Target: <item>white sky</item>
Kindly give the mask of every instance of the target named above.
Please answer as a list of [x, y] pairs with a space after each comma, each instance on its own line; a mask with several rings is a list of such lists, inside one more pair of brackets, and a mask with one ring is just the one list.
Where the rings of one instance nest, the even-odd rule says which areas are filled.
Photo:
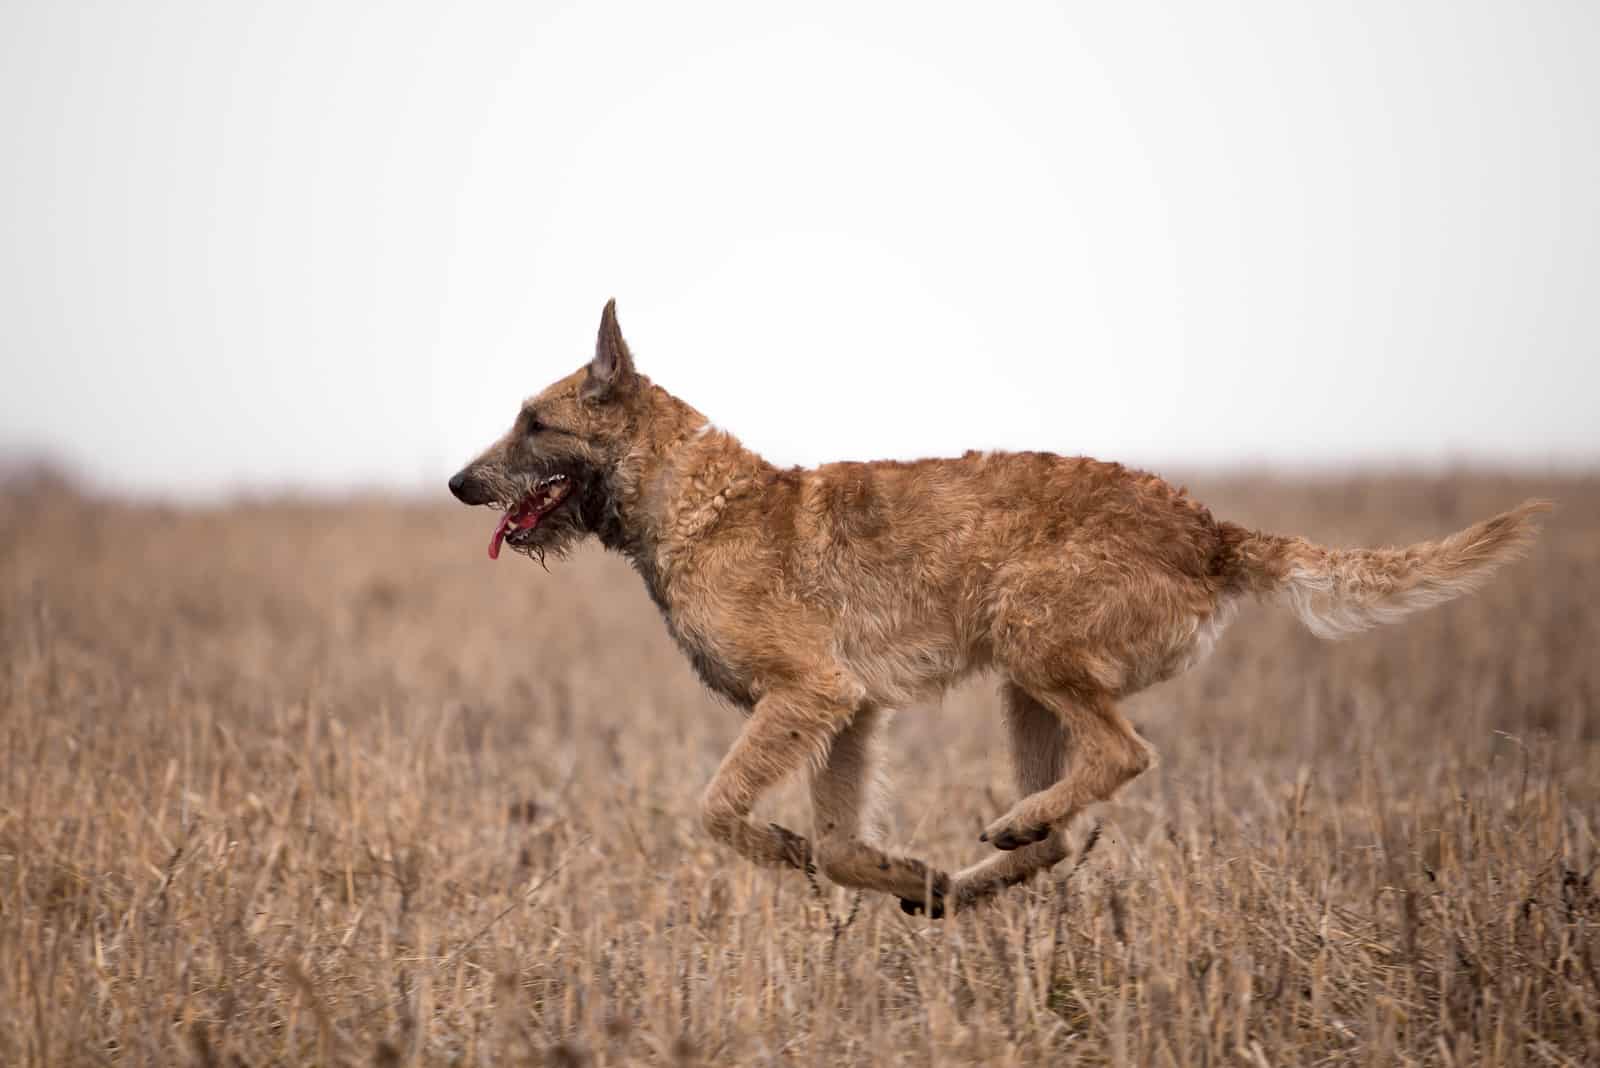
[[1600, 450], [1600, 3], [1399, 3], [763, 4], [11, 2], [0, 6], [0, 451], [46, 450], [127, 491], [195, 494], [233, 487], [377, 485], [438, 490], [454, 468], [508, 425], [519, 399], [588, 358], [601, 304], [613, 295], [642, 369], [779, 462], [958, 452], [969, 447], [1036, 447], [1148, 463], [1596, 462]]

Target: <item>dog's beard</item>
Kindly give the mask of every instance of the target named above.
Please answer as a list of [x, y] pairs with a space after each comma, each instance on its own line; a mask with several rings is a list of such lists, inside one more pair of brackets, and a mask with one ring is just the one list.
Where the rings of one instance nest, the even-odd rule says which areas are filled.
[[591, 480], [582, 469], [547, 469], [541, 472], [517, 472], [488, 468], [477, 475], [493, 496], [493, 506], [500, 514], [488, 546], [489, 558], [497, 559], [503, 546], [544, 562], [547, 555], [562, 556], [588, 532], [583, 517], [583, 499], [590, 490]]
[[541, 518], [533, 528], [512, 530], [503, 537], [505, 546], [545, 565], [547, 556], [564, 558], [588, 532], [582, 522], [576, 490]]

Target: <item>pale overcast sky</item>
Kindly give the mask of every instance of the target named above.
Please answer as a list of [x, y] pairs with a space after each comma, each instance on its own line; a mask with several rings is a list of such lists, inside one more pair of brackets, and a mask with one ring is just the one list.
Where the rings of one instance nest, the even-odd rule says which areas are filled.
[[454, 468], [508, 425], [519, 399], [587, 358], [602, 302], [613, 295], [642, 369], [779, 462], [959, 452], [968, 447], [1038, 447], [1152, 464], [1600, 463], [1600, 3], [1578, 2], [807, 4], [13, 2], [0, 6], [0, 359], [0, 453], [48, 452], [127, 492], [210, 494], [231, 488], [378, 486], [438, 490]]

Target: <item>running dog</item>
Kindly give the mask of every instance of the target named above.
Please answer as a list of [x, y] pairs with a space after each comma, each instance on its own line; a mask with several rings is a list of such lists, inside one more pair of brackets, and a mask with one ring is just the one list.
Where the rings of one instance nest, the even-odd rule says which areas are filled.
[[[1398, 549], [1334, 549], [1217, 520], [1181, 488], [1117, 464], [1044, 453], [970, 452], [959, 458], [779, 469], [636, 370], [611, 302], [604, 307], [594, 359], [522, 404], [512, 428], [448, 483], [458, 500], [500, 511], [487, 552], [497, 558], [503, 546], [544, 559], [591, 535], [634, 565], [672, 635], [709, 688], [747, 713], [744, 728], [702, 797], [705, 830], [753, 862], [821, 871], [837, 884], [895, 894], [909, 912], [964, 907], [1061, 861], [1068, 821], [1153, 766], [1154, 752], [1118, 710], [1118, 701], [1187, 669], [1203, 658], [1246, 598], [1282, 597], [1316, 634], [1338, 638], [1471, 592], [1530, 543], [1544, 502], [1532, 501], [1435, 542]], [[927, 697], [980, 670], [999, 674], [1019, 800], [980, 836], [997, 852], [953, 876], [884, 849], [877, 811], [876, 737], [887, 710]], [[799, 769], [810, 770], [815, 840], [749, 817], [760, 796]]]

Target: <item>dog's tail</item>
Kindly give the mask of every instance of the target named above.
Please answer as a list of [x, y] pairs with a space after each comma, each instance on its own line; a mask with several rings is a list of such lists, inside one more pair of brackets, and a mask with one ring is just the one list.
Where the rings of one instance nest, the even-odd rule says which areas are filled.
[[1311, 631], [1324, 638], [1342, 638], [1455, 598], [1479, 588], [1499, 566], [1521, 557], [1539, 530], [1536, 516], [1551, 509], [1549, 501], [1530, 500], [1514, 509], [1439, 540], [1397, 549], [1332, 549], [1302, 539], [1257, 532], [1229, 523], [1220, 524], [1229, 561], [1224, 570], [1238, 591], [1267, 595], [1285, 595], [1296, 614]]

